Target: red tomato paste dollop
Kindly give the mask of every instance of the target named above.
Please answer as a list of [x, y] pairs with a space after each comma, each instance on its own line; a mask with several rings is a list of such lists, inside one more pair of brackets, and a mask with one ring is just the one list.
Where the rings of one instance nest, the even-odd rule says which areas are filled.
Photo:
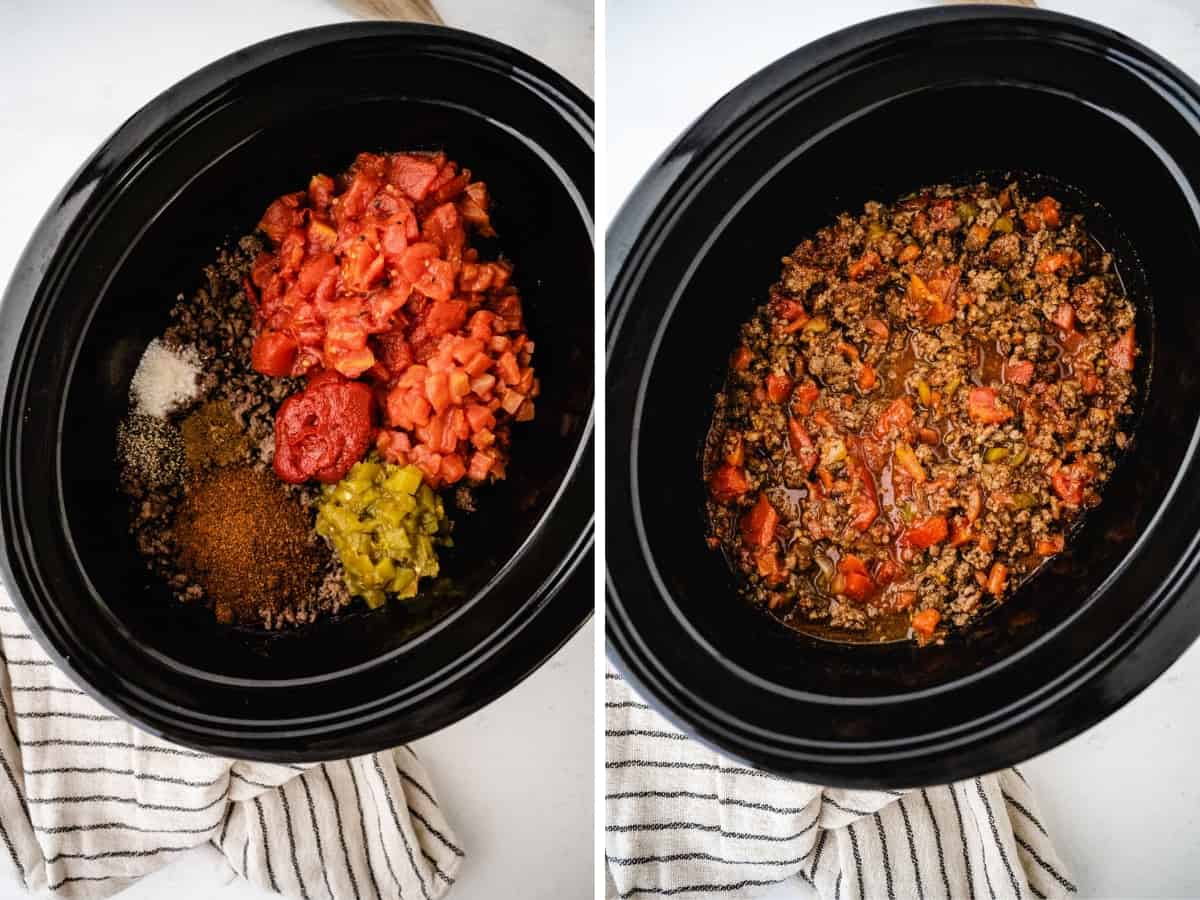
[[311, 379], [305, 389], [287, 398], [276, 416], [274, 470], [283, 481], [300, 484], [311, 479], [330, 483], [338, 481], [362, 458], [370, 443], [373, 430], [372, 412], [374, 404], [373, 393], [366, 384], [346, 379], [334, 372], [322, 371]]
[[505, 261], [482, 261], [468, 242], [468, 233], [492, 237], [487, 187], [442, 154], [363, 154], [343, 177], [314, 176], [307, 191], [282, 196], [270, 205], [259, 224], [275, 248], [256, 259], [248, 289], [256, 301], [257, 334], [252, 351], [252, 367], [269, 376], [298, 376], [324, 370], [371, 383], [383, 416], [375, 447], [389, 462], [416, 464], [434, 489], [466, 479], [473, 484], [506, 476], [510, 422], [532, 420], [539, 386], [530, 363], [535, 344], [526, 336], [521, 299], [510, 282], [511, 268]]

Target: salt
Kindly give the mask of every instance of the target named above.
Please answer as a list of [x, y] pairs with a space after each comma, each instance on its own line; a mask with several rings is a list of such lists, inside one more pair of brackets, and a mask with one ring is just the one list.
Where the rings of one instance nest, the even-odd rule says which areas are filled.
[[173, 348], [156, 338], [147, 345], [131, 382], [131, 396], [138, 412], [156, 418], [165, 418], [174, 410], [198, 397], [200, 390], [201, 362], [193, 348]]

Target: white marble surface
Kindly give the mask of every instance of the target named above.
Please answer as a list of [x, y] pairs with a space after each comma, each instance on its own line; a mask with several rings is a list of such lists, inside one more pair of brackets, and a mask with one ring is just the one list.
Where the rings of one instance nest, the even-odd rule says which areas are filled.
[[[203, 3], [120, 0], [98, 3], [81, 0], [0, 0], [0, 169], [4, 191], [0, 228], [0, 284], [5, 283], [25, 242], [41, 214], [71, 174], [109, 133], [148, 100], [192, 71], [236, 49], [286, 31], [350, 18], [332, 0], [207, 0]], [[469, 857], [452, 896], [457, 900], [590, 896], [593, 877], [593, 623], [589, 623], [540, 671], [483, 712], [416, 744]], [[482, 33], [520, 48], [560, 71], [591, 94], [593, 30], [591, 0], [435, 0], [447, 24]], [[273, 896], [234, 877], [211, 846], [190, 854], [121, 895], [130, 899], [245, 900]], [[0, 882], [1, 900], [23, 896], [16, 886]]]
[[[1196, 646], [1140, 697], [1098, 727], [1022, 767], [1039, 792], [1047, 821], [1072, 868], [1084, 897], [1199, 897], [1200, 891], [1200, 779], [1194, 752], [1200, 741], [1200, 721], [1195, 698], [1200, 689], [1200, 646]], [[744, 0], [732, 16], [727, 6], [680, 1], [610, 0], [607, 5], [607, 184], [607, 210], [615, 210], [647, 167], [676, 135], [722, 94], [772, 60], [820, 36], [868, 18], [920, 5], [886, 0], [845, 0], [799, 3], [794, 0]], [[1200, 79], [1200, 3], [1182, 0], [1040, 0], [1043, 7], [1088, 17], [1135, 37]], [[766, 894], [771, 900], [807, 896], [799, 885], [786, 885]]]

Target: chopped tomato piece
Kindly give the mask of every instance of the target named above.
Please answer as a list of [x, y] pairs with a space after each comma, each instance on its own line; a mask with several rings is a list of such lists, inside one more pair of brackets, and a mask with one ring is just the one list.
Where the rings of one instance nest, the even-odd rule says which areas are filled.
[[777, 551], [769, 550], [762, 550], [755, 554], [755, 564], [758, 574], [769, 584], [777, 584], [783, 579], [783, 567]]
[[1055, 534], [1037, 540], [1035, 549], [1038, 554], [1042, 556], [1051, 556], [1061, 552], [1064, 548], [1065, 544], [1064, 536]]
[[950, 534], [948, 543], [952, 547], [959, 547], [969, 542], [973, 537], [971, 525], [964, 517], [958, 516], [952, 520]]
[[418, 202], [424, 199], [439, 171], [439, 164], [428, 158], [398, 154], [392, 157], [388, 174], [389, 181], [397, 186], [411, 199]]
[[866, 531], [878, 516], [879, 508], [874, 482], [869, 469], [856, 458], [852, 456], [847, 459], [847, 466], [851, 471], [854, 481], [854, 491], [851, 499], [850, 508], [852, 516], [851, 525], [860, 531]]
[[868, 250], [860, 258], [849, 265], [848, 274], [850, 278], [856, 280], [876, 270], [881, 263], [881, 259], [878, 253], [873, 250]]
[[811, 472], [818, 462], [818, 453], [809, 435], [800, 422], [793, 418], [789, 418], [788, 422], [789, 436], [789, 443], [792, 451], [806, 473]]
[[898, 255], [898, 261], [902, 264], [908, 263], [917, 259], [921, 254], [921, 248], [917, 244], [913, 243], [905, 246]]
[[765, 388], [768, 398], [774, 403], [780, 403], [787, 398], [792, 388], [792, 380], [785, 375], [780, 375], [775, 373], [771, 373], [766, 377]]
[[760, 493], [754, 506], [741, 519], [741, 533], [744, 541], [748, 546], [760, 548], [766, 547], [774, 540], [779, 518], [774, 508], [764, 493]]
[[1048, 228], [1055, 228], [1059, 227], [1061, 220], [1061, 205], [1057, 200], [1049, 196], [1045, 196], [1037, 202], [1037, 209], [1040, 214], [1042, 223]]
[[903, 544], [914, 549], [923, 550], [946, 539], [949, 532], [947, 521], [943, 516], [932, 516], [905, 529], [900, 539]]
[[1078, 251], [1070, 250], [1068, 251], [1055, 251], [1040, 257], [1035, 265], [1035, 272], [1042, 274], [1055, 274], [1061, 270], [1070, 273], [1078, 269], [1082, 262], [1082, 258]]
[[293, 367], [298, 347], [296, 341], [288, 335], [277, 332], [264, 331], [255, 339], [251, 353], [251, 364], [256, 371], [269, 376], [289, 376], [293, 374]]
[[815, 402], [819, 398], [820, 390], [812, 379], [806, 379], [795, 388], [792, 399], [792, 409], [802, 415], [807, 415], [811, 413]]
[[968, 414], [975, 421], [986, 424], [999, 424], [1009, 420], [1013, 416], [1013, 412], [1001, 403], [995, 390], [987, 387], [971, 388], [968, 397]]
[[1075, 311], [1073, 306], [1069, 303], [1063, 302], [1057, 308], [1051, 320], [1063, 331], [1068, 332], [1073, 331], [1075, 327]]
[[1114, 367], [1129, 372], [1133, 372], [1136, 353], [1135, 334], [1135, 329], [1131, 326], [1109, 349], [1107, 353], [1108, 358]]
[[994, 562], [988, 574], [985, 585], [985, 590], [994, 596], [999, 597], [1003, 594], [1006, 584], [1008, 570], [1005, 564], [998, 562]]
[[1060, 467], [1052, 476], [1051, 481], [1055, 493], [1068, 505], [1077, 506], [1082, 503], [1085, 489], [1090, 482], [1093, 476], [1091, 469], [1086, 463], [1077, 462]]
[[752, 355], [750, 350], [745, 345], [740, 345], [734, 352], [731, 358], [731, 366], [736, 371], [744, 371], [749, 365]]
[[863, 324], [867, 331], [882, 341], [887, 341], [890, 336], [890, 332], [888, 326], [878, 318], [869, 317], [863, 320]]
[[856, 379], [856, 383], [861, 390], [868, 391], [876, 385], [877, 381], [877, 373], [873, 366], [864, 363], [860, 368]]
[[903, 430], [913, 420], [914, 412], [911, 402], [905, 397], [901, 397], [894, 400], [884, 411], [880, 416], [875, 427], [875, 434], [880, 437], [886, 437], [892, 429]]
[[922, 638], [926, 640], [931, 639], [941, 619], [941, 613], [935, 609], [922, 609], [913, 614], [911, 621], [913, 631]]
[[1028, 360], [1019, 360], [1015, 362], [1006, 363], [1004, 370], [1004, 380], [1008, 383], [1020, 385], [1028, 385], [1032, 380], [1034, 373], [1034, 365], [1032, 361]]
[[746, 477], [745, 472], [740, 467], [724, 464], [715, 470], [709, 481], [709, 490], [714, 500], [723, 503], [730, 501], [750, 490], [750, 484]]

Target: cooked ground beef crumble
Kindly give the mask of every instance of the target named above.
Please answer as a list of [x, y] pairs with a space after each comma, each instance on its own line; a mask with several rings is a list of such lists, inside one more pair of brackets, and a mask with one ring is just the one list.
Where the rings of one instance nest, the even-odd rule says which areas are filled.
[[1133, 410], [1134, 312], [1109, 255], [1086, 231], [1084, 219], [1052, 197], [1027, 197], [1015, 182], [999, 191], [984, 183], [969, 187], [932, 186], [889, 206], [871, 202], [858, 217], [846, 213], [784, 258], [781, 279], [742, 330], [723, 391], [717, 396], [704, 462], [711, 547], [722, 549], [740, 573], [747, 597], [792, 627], [880, 640], [911, 635], [922, 643], [941, 639], [949, 625], [964, 626], [990, 605], [1001, 602], [1065, 544], [1084, 511], [1100, 503], [1100, 492], [1129, 438], [1122, 425]]

